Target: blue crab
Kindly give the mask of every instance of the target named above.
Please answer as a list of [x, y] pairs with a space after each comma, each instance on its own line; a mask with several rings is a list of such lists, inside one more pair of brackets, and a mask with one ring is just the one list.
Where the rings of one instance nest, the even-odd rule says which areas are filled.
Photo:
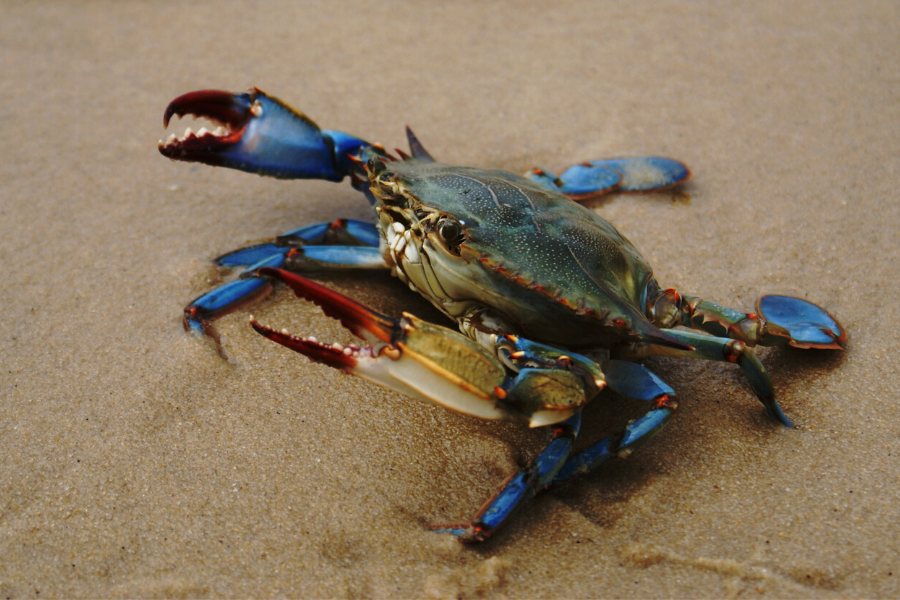
[[[411, 396], [480, 418], [512, 420], [550, 428], [551, 441], [524, 469], [514, 474], [468, 523], [434, 527], [470, 543], [488, 539], [533, 495], [591, 471], [613, 457], [625, 457], [659, 432], [677, 411], [674, 390], [636, 360], [656, 355], [736, 362], [768, 414], [783, 425], [791, 426], [776, 400], [770, 377], [750, 347], [788, 345], [803, 348], [840, 349], [847, 336], [841, 325], [822, 308], [801, 299], [772, 295], [761, 296], [754, 312], [746, 313], [660, 287], [639, 251], [609, 223], [575, 201], [614, 191], [658, 190], [681, 183], [691, 175], [683, 163], [662, 157], [589, 161], [555, 175], [537, 168], [521, 176], [499, 171], [437, 163], [407, 127], [410, 152], [394, 157], [383, 147], [337, 131], [324, 131], [299, 111], [257, 89], [241, 94], [202, 90], [176, 98], [166, 109], [164, 121], [190, 114], [215, 121], [220, 127], [159, 142], [160, 153], [172, 159], [227, 167], [280, 178], [350, 179], [374, 206], [377, 224], [345, 219], [303, 227], [266, 242], [217, 257], [219, 267], [246, 267], [237, 279], [199, 297], [184, 308], [185, 329], [215, 338], [214, 319], [268, 295], [274, 281], [282, 281], [364, 341], [361, 345], [326, 344], [250, 321], [258, 333], [311, 359]], [[383, 314], [298, 274], [342, 269], [386, 269], [458, 324], [459, 332], [404, 314], [398, 319]], [[648, 402], [647, 414], [574, 454], [572, 448], [581, 424], [581, 409], [606, 386], [627, 398]]]

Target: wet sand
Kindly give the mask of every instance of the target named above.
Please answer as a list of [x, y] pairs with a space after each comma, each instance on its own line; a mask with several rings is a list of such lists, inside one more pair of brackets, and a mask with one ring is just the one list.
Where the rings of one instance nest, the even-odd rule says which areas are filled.
[[[334, 3], [4, 3], [0, 29], [2, 112], [0, 176], [0, 307], [0, 449], [0, 597], [812, 597], [897, 597], [900, 593], [900, 421], [894, 348], [900, 335], [897, 177], [900, 172], [900, 15], [894, 2], [761, 4], [616, 3], [408, 5], [386, 2]], [[408, 123], [433, 155], [447, 162], [522, 171], [537, 164], [553, 171], [581, 160], [612, 156], [669, 155], [690, 164], [695, 177], [678, 191], [616, 197], [589, 204], [640, 247], [663, 285], [748, 310], [763, 291], [794, 294], [828, 307], [851, 333], [846, 353], [760, 349], [794, 430], [769, 421], [734, 365], [655, 359], [645, 363], [677, 389], [682, 409], [669, 427], [641, 451], [561, 490], [540, 496], [495, 540], [475, 549], [427, 531], [427, 524], [467, 519], [507, 476], [540, 450], [545, 434], [512, 424], [484, 422], [422, 404], [310, 362], [255, 335], [240, 312], [218, 322], [228, 361], [181, 329], [181, 307], [216, 283], [211, 257], [299, 226], [336, 217], [371, 218], [367, 203], [345, 183], [288, 182], [166, 160], [157, 153], [156, 139], [184, 129], [184, 121], [162, 130], [162, 113], [170, 98], [195, 89], [243, 90], [253, 84], [296, 105], [322, 125], [401, 147]], [[252, 311], [262, 322], [341, 343], [353, 339], [338, 324], [282, 289]], [[404, 310], [439, 319], [430, 306], [385, 275], [324, 277], [333, 287], [392, 315]], [[641, 410], [609, 393], [588, 406], [584, 442]]]

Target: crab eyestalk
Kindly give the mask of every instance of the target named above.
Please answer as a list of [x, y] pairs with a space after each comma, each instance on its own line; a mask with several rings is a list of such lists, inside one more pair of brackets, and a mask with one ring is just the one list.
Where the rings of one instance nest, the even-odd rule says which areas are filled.
[[219, 126], [215, 131], [200, 130], [197, 134], [188, 129], [181, 138], [174, 135], [159, 143], [159, 152], [170, 159], [226, 167], [278, 178], [340, 180], [353, 171], [353, 164], [347, 155], [355, 155], [367, 142], [338, 131], [323, 131], [308, 117], [280, 100], [254, 88], [242, 94], [211, 90], [197, 91], [180, 96], [170, 103], [164, 114], [164, 125], [168, 126], [171, 117], [191, 115], [211, 120]]

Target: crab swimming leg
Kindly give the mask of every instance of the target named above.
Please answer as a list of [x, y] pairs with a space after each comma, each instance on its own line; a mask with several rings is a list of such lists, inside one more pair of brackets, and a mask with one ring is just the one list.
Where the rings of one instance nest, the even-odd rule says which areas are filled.
[[198, 297], [185, 307], [183, 321], [186, 330], [216, 337], [211, 322], [231, 312], [265, 298], [272, 289], [271, 279], [258, 274], [260, 267], [281, 268], [298, 272], [317, 272], [350, 269], [387, 269], [378, 247], [380, 234], [373, 224], [347, 219], [339, 219], [335, 221], [307, 226], [285, 233], [271, 242], [251, 246], [227, 253], [213, 260], [217, 266], [226, 268], [247, 266], [236, 279]]
[[755, 313], [745, 313], [693, 296], [682, 296], [672, 288], [659, 290], [647, 300], [648, 310], [657, 326], [667, 328], [682, 325], [707, 332], [715, 336], [733, 338], [751, 346], [790, 346], [806, 349], [828, 349], [841, 350], [847, 338], [846, 332], [838, 321], [822, 308], [808, 301], [793, 297], [777, 295], [763, 295], [757, 301]]
[[540, 168], [535, 168], [525, 173], [525, 177], [549, 189], [563, 194], [577, 201], [581, 201], [615, 192], [647, 192], [664, 190], [684, 182], [692, 176], [689, 168], [678, 160], [656, 157], [641, 157], [591, 161], [571, 166], [558, 175], [554, 175]]
[[509, 335], [498, 335], [492, 350], [455, 331], [424, 322], [407, 313], [400, 319], [390, 318], [322, 285], [287, 271], [263, 268], [259, 275], [283, 280], [299, 295], [321, 306], [326, 315], [339, 319], [345, 327], [371, 345], [363, 347], [322, 344], [314, 338], [302, 338], [252, 322], [253, 327], [262, 335], [313, 360], [383, 385], [398, 392], [480, 418], [527, 421], [533, 427], [551, 425], [553, 433], [551, 442], [528, 467], [512, 477], [471, 523], [435, 528], [456, 535], [466, 542], [484, 541], [521, 506], [550, 483], [568, 456], [579, 427], [581, 407], [605, 386], [599, 366], [588, 358]]

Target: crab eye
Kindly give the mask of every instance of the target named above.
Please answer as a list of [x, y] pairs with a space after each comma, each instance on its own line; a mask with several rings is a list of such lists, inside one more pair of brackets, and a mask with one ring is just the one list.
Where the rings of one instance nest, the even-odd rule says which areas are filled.
[[396, 175], [390, 171], [382, 171], [378, 176], [378, 180], [383, 183], [390, 183]]
[[438, 223], [438, 233], [444, 241], [452, 243], [458, 240], [462, 233], [462, 227], [459, 222], [451, 219], [444, 219]]

